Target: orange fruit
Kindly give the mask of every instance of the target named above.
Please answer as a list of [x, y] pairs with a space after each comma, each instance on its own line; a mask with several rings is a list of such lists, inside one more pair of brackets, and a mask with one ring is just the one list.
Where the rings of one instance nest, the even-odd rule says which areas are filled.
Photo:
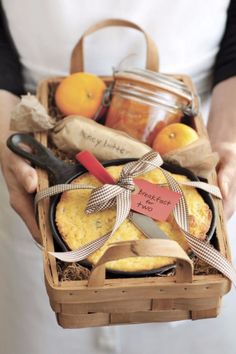
[[171, 151], [176, 149], [181, 148], [197, 140], [198, 139], [198, 135], [194, 129], [184, 124], [180, 123], [174, 123], [165, 127], [159, 132], [154, 140], [152, 148], [157, 151], [162, 155], [163, 155]]
[[88, 118], [92, 118], [95, 114], [100, 106], [102, 102], [104, 90], [106, 89], [106, 86], [102, 79], [101, 79], [95, 75], [83, 72], [79, 72], [71, 75], [62, 80], [56, 90], [55, 97], [56, 104], [60, 110], [63, 114], [68, 115], [74, 114], [81, 115]]

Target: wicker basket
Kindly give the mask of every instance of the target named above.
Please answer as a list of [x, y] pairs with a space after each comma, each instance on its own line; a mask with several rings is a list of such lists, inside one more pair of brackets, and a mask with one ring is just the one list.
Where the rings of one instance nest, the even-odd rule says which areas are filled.
[[[216, 317], [219, 311], [222, 296], [230, 290], [231, 282], [220, 274], [193, 275], [188, 258], [183, 255], [181, 249], [172, 245], [172, 241], [154, 240], [139, 242], [128, 242], [113, 246], [108, 249], [103, 258], [92, 273], [89, 280], [73, 281], [60, 281], [55, 258], [49, 256], [48, 251], [54, 251], [54, 244], [48, 220], [49, 201], [45, 199], [39, 203], [39, 224], [42, 235], [44, 247], [44, 260], [45, 282], [51, 306], [57, 317], [58, 324], [65, 328], [76, 328], [122, 324], [154, 322], [164, 322], [188, 319], [198, 319]], [[134, 255], [134, 248], [136, 254], [150, 256], [157, 255], [172, 255], [183, 260], [177, 261], [177, 270], [175, 276], [157, 277], [146, 277], [118, 279], [104, 279], [105, 271], [104, 263], [110, 260]], [[223, 214], [222, 201], [215, 199], [216, 213], [216, 248], [229, 260], [230, 254]], [[58, 84], [61, 78], [54, 78], [41, 82], [38, 88], [38, 97], [44, 106], [49, 110], [49, 86]], [[83, 71], [83, 36], [75, 48], [72, 57], [71, 72]], [[134, 24], [118, 20], [104, 22], [88, 30], [86, 34], [91, 33], [98, 29], [108, 25], [123, 25], [138, 29]], [[208, 137], [200, 115], [191, 119], [191, 123], [200, 136]], [[48, 187], [48, 177], [45, 171], [38, 169], [39, 183], [39, 190]], [[192, 92], [196, 92], [189, 77], [177, 75], [173, 77], [183, 80]], [[38, 133], [35, 137], [47, 147], [47, 133]], [[147, 58], [154, 57], [156, 63], [155, 50], [150, 50], [150, 39], [148, 43], [148, 54]], [[214, 172], [208, 181], [216, 184], [216, 175]], [[155, 69], [149, 59], [147, 59], [149, 69]], [[103, 78], [106, 82], [110, 82], [112, 78]], [[165, 242], [169, 243], [168, 248]]]

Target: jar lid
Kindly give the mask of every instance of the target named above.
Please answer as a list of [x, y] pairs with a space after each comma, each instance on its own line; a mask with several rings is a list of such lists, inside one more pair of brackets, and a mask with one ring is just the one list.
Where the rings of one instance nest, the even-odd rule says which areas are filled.
[[[135, 97], [138, 99], [144, 99], [149, 101], [149, 103], [158, 104], [162, 103], [164, 105], [174, 109], [181, 109], [185, 114], [190, 115], [197, 115], [197, 109], [195, 106], [194, 108], [196, 96], [191, 92], [184, 82], [181, 81], [167, 75], [162, 74], [148, 70], [132, 68], [122, 71], [114, 73], [116, 83], [113, 89], [117, 92]], [[186, 104], [175, 104], [168, 102], [163, 94], [156, 92], [151, 90], [146, 87], [134, 85], [134, 82], [141, 83], [155, 87], [176, 95], [186, 100]], [[119, 84], [119, 79], [125, 80], [126, 83]]]
[[157, 106], [161, 106], [169, 111], [174, 113], [177, 111], [183, 111], [184, 113], [184, 105], [172, 102], [164, 95], [160, 93], [154, 93], [153, 91], [143, 88], [127, 83], [121, 83], [123, 84], [116, 83], [112, 90], [112, 94], [117, 94], [125, 98], [134, 100], [141, 103], [150, 105], [155, 107]]
[[115, 73], [115, 78], [132, 79], [135, 81], [146, 83], [154, 86], [159, 87], [172, 92], [180, 96], [186, 98], [190, 103], [192, 100], [192, 93], [186, 85], [185, 83], [170, 76], [156, 72], [144, 69], [133, 68], [129, 69]]

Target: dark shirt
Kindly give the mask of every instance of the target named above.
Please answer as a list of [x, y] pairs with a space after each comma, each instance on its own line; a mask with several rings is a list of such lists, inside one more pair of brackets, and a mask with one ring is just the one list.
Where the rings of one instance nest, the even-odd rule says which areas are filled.
[[11, 39], [10, 34], [7, 28], [7, 24], [1, 4], [0, 0], [0, 88], [11, 92], [16, 95], [20, 95], [24, 93], [22, 72], [22, 68], [20, 63], [18, 54]]
[[214, 79], [213, 84], [215, 85], [220, 82], [226, 79], [236, 75], [236, 0], [232, 0], [228, 9], [228, 14], [226, 26], [224, 35], [221, 42], [220, 49], [217, 56], [214, 71]]
[[[24, 93], [22, 71], [22, 67], [19, 60], [19, 57], [10, 36], [2, 7], [0, 1], [0, 89], [5, 89], [17, 95], [20, 95]], [[225, 32], [220, 45], [220, 49], [217, 56], [214, 71], [213, 85], [214, 85], [228, 78], [236, 75], [236, 0], [231, 0], [228, 10], [228, 14]]]

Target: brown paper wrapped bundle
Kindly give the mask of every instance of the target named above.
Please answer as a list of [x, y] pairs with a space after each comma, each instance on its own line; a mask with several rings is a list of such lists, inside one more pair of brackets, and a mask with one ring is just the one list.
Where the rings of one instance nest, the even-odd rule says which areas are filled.
[[134, 157], [132, 158], [138, 158], [142, 156], [146, 153], [151, 150], [151, 148], [124, 133], [107, 127], [87, 118], [79, 116], [68, 116], [57, 124], [51, 133], [51, 137], [54, 144], [62, 151], [74, 154], [82, 150], [89, 150], [100, 160], [105, 160]]

